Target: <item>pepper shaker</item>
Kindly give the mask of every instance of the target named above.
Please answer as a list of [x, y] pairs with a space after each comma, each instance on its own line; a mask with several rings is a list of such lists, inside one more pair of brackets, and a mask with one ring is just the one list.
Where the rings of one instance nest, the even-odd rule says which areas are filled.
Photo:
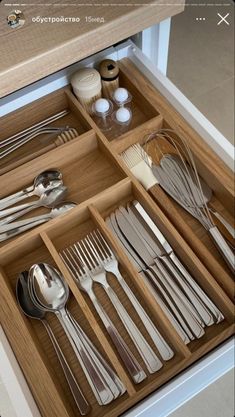
[[111, 130], [112, 126], [112, 121], [111, 116], [113, 109], [113, 105], [111, 101], [107, 99], [103, 98], [99, 98], [92, 106], [93, 116], [93, 118], [97, 125], [102, 131], [106, 131]]
[[103, 96], [108, 99], [112, 99], [114, 91], [119, 87], [119, 68], [117, 62], [114, 61], [109, 59], [105, 59], [100, 63], [99, 68], [100, 76], [101, 74], [102, 86]]

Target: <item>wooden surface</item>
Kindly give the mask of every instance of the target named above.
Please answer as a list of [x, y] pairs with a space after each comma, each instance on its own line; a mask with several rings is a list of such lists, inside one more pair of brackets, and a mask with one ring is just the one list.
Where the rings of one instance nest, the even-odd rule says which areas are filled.
[[[134, 98], [140, 100], [141, 113], [145, 115], [143, 103], [147, 100], [149, 116], [139, 123], [137, 119], [134, 129], [111, 141], [98, 128], [69, 91], [55, 93], [14, 114], [15, 126], [12, 125], [12, 114], [3, 119], [4, 135], [12, 134], [23, 128], [45, 112], [55, 110], [54, 105], [64, 106], [68, 101], [79, 126], [83, 127], [80, 136], [72, 141], [24, 164], [1, 176], [0, 198], [30, 184], [37, 173], [49, 168], [60, 168], [69, 189], [68, 199], [76, 201], [78, 206], [64, 215], [5, 243], [0, 248], [0, 320], [38, 405], [43, 417], [72, 417], [77, 417], [76, 408], [52, 346], [44, 329], [40, 322], [24, 317], [16, 303], [15, 286], [18, 273], [38, 262], [49, 262], [61, 271], [70, 288], [69, 309], [95, 345], [110, 363], [127, 387], [127, 393], [104, 408], [98, 405], [67, 339], [57, 319], [51, 313], [47, 316], [64, 353], [92, 408], [90, 417], [117, 417], [232, 335], [234, 331], [234, 306], [224, 290], [232, 291], [232, 280], [222, 259], [209, 240], [206, 231], [192, 218], [169, 199], [157, 186], [150, 196], [132, 175], [119, 156], [120, 152], [135, 142], [143, 143], [143, 135], [174, 121], [178, 116], [175, 112], [130, 63], [125, 60], [121, 63], [123, 76], [130, 87], [133, 82]], [[123, 276], [157, 327], [174, 351], [175, 357], [164, 363], [163, 368], [154, 374], [147, 374], [147, 379], [139, 385], [134, 385], [128, 374], [116, 349], [89, 299], [77, 286], [61, 259], [59, 252], [97, 227], [101, 230], [117, 257]], [[105, 217], [119, 206], [134, 199], [138, 200], [156, 223], [194, 278], [223, 313], [225, 321], [207, 328], [203, 337], [185, 346], [153, 296], [104, 222]], [[208, 180], [214, 184], [213, 206], [223, 213], [227, 212], [223, 203], [231, 210], [230, 197], [226, 202], [219, 198], [221, 190], [232, 197], [232, 186], [229, 173], [220, 161], [217, 167], [217, 157], [206, 147], [206, 158], [210, 159]], [[97, 296], [131, 350], [146, 370], [142, 360], [103, 290], [96, 284], [95, 289]], [[135, 322], [151, 345], [151, 340], [140, 320], [118, 283], [109, 275], [109, 282]], [[198, 157], [203, 167], [205, 158], [202, 154], [203, 143], [197, 138], [199, 145]], [[190, 132], [190, 127], [180, 119], [181, 128]], [[201, 260], [197, 257], [203, 253], [205, 259]], [[218, 184], [219, 173], [223, 176]], [[172, 224], [176, 216], [176, 227]], [[131, 71], [133, 79], [128, 80]], [[212, 178], [216, 170], [216, 179]], [[31, 363], [38, 363], [34, 368]], [[186, 242], [190, 238], [190, 246]], [[158, 355], [157, 349], [152, 346]]]
[[[36, 6], [37, 2], [26, 0], [23, 6], [16, 6], [24, 13], [26, 21], [23, 27], [14, 29], [7, 26], [6, 17], [15, 7], [3, 4], [12, 2], [1, 2], [0, 7], [0, 97], [4, 96], [52, 73], [133, 35], [171, 16], [183, 11], [184, 7], [184, 0], [178, 0], [176, 5], [169, 6], [164, 0], [124, 0], [99, 2], [98, 6], [91, 2], [84, 2], [79, 6], [80, 1], [76, 6], [62, 0], [52, 0], [43, 6]], [[58, 18], [62, 16], [66, 18], [80, 18], [80, 22], [58, 23], [33, 23], [31, 19], [39, 17], [44, 18], [53, 17]], [[85, 20], [86, 16], [105, 18], [103, 23], [93, 22], [88, 24]]]

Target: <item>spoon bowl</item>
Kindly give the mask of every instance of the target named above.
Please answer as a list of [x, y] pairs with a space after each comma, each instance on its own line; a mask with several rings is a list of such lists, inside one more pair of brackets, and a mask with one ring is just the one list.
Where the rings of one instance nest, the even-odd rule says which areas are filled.
[[67, 285], [63, 279], [61, 275], [57, 269], [45, 263], [39, 263], [41, 264], [36, 264], [31, 267], [29, 273], [29, 292], [37, 306], [42, 306], [44, 310], [56, 312], [64, 309], [69, 297], [69, 289]]
[[62, 175], [60, 171], [58, 170], [48, 170], [41, 173], [35, 178], [34, 183], [34, 188], [31, 194], [29, 195], [35, 195], [39, 196], [44, 193], [48, 190], [59, 187], [59, 186], [63, 185]]
[[43, 320], [46, 314], [43, 310], [38, 308], [33, 302], [30, 296], [29, 290], [28, 287], [28, 271], [24, 271], [19, 274], [16, 285], [16, 295], [18, 303], [21, 309], [25, 315], [31, 318], [36, 319]]
[[[61, 186], [45, 191], [40, 197], [38, 203], [37, 201], [37, 206], [43, 206], [49, 208], [54, 208], [55, 205], [62, 201], [67, 192], [67, 187], [66, 187], [62, 185]], [[36, 202], [35, 205], [36, 207]]]

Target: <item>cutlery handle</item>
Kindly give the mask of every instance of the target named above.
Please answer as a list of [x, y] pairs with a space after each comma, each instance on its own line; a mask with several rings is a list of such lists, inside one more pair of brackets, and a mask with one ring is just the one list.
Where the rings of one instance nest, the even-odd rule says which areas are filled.
[[189, 299], [199, 314], [204, 323], [208, 326], [213, 325], [214, 321], [213, 317], [208, 310], [201, 301], [190, 286], [188, 286], [188, 283], [184, 281], [183, 277], [172, 261], [168, 256], [162, 256], [161, 258], [169, 270], [178, 282]]
[[231, 243], [234, 244], [233, 238], [234, 240], [235, 238], [235, 230], [233, 226], [219, 213], [215, 210], [211, 208], [209, 208], [210, 212], [214, 215], [225, 228], [231, 237], [232, 238]]
[[223, 320], [224, 320], [224, 316], [212, 301], [206, 294], [193, 278], [181, 262], [179, 258], [176, 256], [174, 252], [173, 252], [169, 255], [172, 261], [178, 269], [181, 272], [185, 279], [188, 283], [193, 289], [198, 296], [216, 318], [218, 323]]
[[121, 336], [115, 327], [113, 323], [102, 307], [99, 303], [96, 297], [92, 294], [93, 295], [89, 294], [94, 306], [103, 323], [118, 351], [128, 371], [132, 378], [135, 383], [139, 383], [143, 381], [146, 377], [145, 373], [126, 344]]
[[[35, 203], [35, 201], [33, 202], [20, 205], [16, 206], [3, 210], [0, 211], [0, 218], [4, 218], [3, 222], [2, 220], [1, 223], [1, 224], [5, 224], [6, 222], [13, 221], [17, 218], [24, 214], [25, 214], [33, 208], [38, 206], [38, 199]], [[9, 216], [15, 213], [17, 214], [19, 213], [21, 214], [17, 216], [17, 215], [11, 217]], [[5, 220], [8, 219], [7, 221]]]
[[27, 194], [33, 191], [33, 186], [30, 186], [30, 187], [15, 193], [2, 199], [0, 199], [0, 208], [1, 210], [10, 206], [24, 199], [29, 195]]
[[18, 222], [12, 222], [5, 224], [1, 225], [1, 222], [0, 225], [0, 233], [8, 232], [9, 231], [13, 229], [20, 228], [27, 225], [32, 223], [36, 223], [36, 225], [38, 221], [39, 225], [42, 221], [46, 221], [50, 219], [51, 218], [50, 213], [48, 213], [38, 216], [31, 217], [23, 220], [19, 220]]
[[153, 275], [151, 271], [147, 270], [143, 271], [145, 272], [139, 273], [139, 274], [142, 278], [151, 293], [155, 299], [157, 304], [159, 305], [164, 312], [170, 322], [185, 344], [189, 344], [190, 340], [188, 336], [176, 319], [163, 300], [151, 283], [150, 284], [149, 279], [154, 282], [155, 278], [155, 277], [151, 276]]
[[110, 378], [103, 366], [100, 362], [96, 356], [93, 360], [94, 355], [88, 348], [87, 352], [86, 344], [82, 338], [80, 333], [78, 327], [75, 328], [72, 321], [71, 322], [66, 312], [62, 310], [59, 311], [58, 317], [61, 324], [70, 342], [79, 361], [89, 383], [98, 403], [101, 405], [109, 404], [114, 398], [112, 391], [109, 387], [109, 382], [112, 385]]
[[[168, 270], [164, 265], [165, 258], [166, 257], [162, 256], [157, 260], [161, 262], [159, 264], [162, 269], [162, 273], [168, 284], [172, 289], [180, 300], [181, 300], [188, 311], [195, 320], [201, 327], [201, 328], [205, 327], [205, 324], [195, 307], [177, 284], [173, 278], [174, 277], [175, 278], [174, 274], [170, 271], [170, 273]], [[155, 262], [156, 264], [156, 259]]]
[[123, 289], [133, 306], [139, 316], [158, 350], [162, 357], [162, 359], [166, 361], [171, 359], [174, 355], [173, 351], [164, 339], [153, 323], [152, 321], [142, 306], [139, 302], [136, 297], [119, 272], [116, 275], [119, 282]]
[[230, 248], [220, 232], [216, 226], [215, 226], [211, 228], [210, 227], [209, 232], [221, 254], [224, 258], [227, 264], [233, 273], [235, 272], [235, 258], [234, 254]]
[[105, 285], [104, 288], [111, 301], [117, 312], [121, 320], [130, 336], [133, 342], [144, 361], [146, 365], [149, 372], [154, 373], [162, 367], [162, 363], [161, 362], [154, 352], [133, 321], [124, 307], [115, 293], [109, 285]]
[[173, 293], [172, 298], [174, 298], [175, 302], [195, 336], [199, 338], [203, 336], [205, 332], [203, 328], [199, 323], [195, 317], [193, 313], [192, 305], [191, 305], [182, 292], [172, 280], [172, 279], [168, 272], [163, 265], [159, 259], [155, 259], [156, 265], [160, 271], [159, 278], [163, 284], [166, 288], [169, 294]]
[[[67, 312], [68, 316], [80, 335], [80, 336], [85, 343], [88, 350], [90, 352], [98, 358], [106, 371], [107, 371], [109, 375], [115, 383], [119, 391], [119, 395], [123, 395], [126, 391], [126, 388], [122, 382], [100, 353], [97, 349], [92, 343], [86, 334], [73, 317], [67, 309]], [[117, 397], [117, 390], [115, 389], [114, 399], [115, 398]]]
[[90, 410], [90, 406], [83, 394], [75, 378], [59, 345], [48, 323], [44, 320], [42, 320], [42, 321], [55, 350], [60, 363], [67, 381], [74, 399], [77, 406], [81, 415], [87, 415]]
[[40, 220], [42, 221], [33, 222], [19, 228], [8, 230], [7, 232], [3, 233], [0, 234], [0, 242], [7, 240], [20, 234], [45, 222], [45, 220]]
[[150, 269], [146, 271], [151, 280], [154, 285], [159, 291], [162, 296], [168, 305], [170, 309], [170, 310], [174, 315], [177, 321], [180, 325], [184, 331], [186, 333], [189, 340], [194, 340], [195, 338], [190, 328], [180, 313], [180, 312], [171, 298], [168, 294], [164, 287], [161, 283], [159, 277], [160, 276], [162, 275], [160, 271], [157, 267], [158, 266], [151, 266]]

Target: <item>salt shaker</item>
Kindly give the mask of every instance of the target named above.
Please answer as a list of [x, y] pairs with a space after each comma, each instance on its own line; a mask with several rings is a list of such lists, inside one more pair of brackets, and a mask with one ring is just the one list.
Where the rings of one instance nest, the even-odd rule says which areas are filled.
[[99, 98], [95, 103], [93, 103], [92, 107], [93, 117], [98, 127], [103, 131], [107, 131], [111, 129], [112, 127], [112, 123], [111, 114], [113, 110], [113, 105], [111, 101], [107, 99], [103, 98]]
[[129, 91], [125, 88], [121, 87], [118, 87], [114, 92], [112, 97], [114, 102], [115, 102], [117, 106], [121, 107], [126, 105], [126, 104], [131, 102], [132, 98], [132, 96]]
[[90, 114], [92, 114], [92, 105], [97, 99], [101, 98], [101, 94], [102, 88], [101, 79], [100, 75], [98, 71], [92, 68], [84, 68], [80, 70], [73, 74], [71, 79], [71, 83], [74, 93], [82, 105], [87, 111]]
[[132, 113], [129, 107], [119, 107], [114, 113], [113, 111], [112, 118], [113, 122], [119, 125], [119, 135], [124, 133], [128, 130], [131, 123], [132, 117]]
[[104, 59], [99, 65], [99, 71], [101, 76], [102, 84], [102, 88], [103, 96], [108, 99], [112, 99], [114, 91], [119, 87], [119, 68], [117, 62], [114, 61], [110, 59]]

